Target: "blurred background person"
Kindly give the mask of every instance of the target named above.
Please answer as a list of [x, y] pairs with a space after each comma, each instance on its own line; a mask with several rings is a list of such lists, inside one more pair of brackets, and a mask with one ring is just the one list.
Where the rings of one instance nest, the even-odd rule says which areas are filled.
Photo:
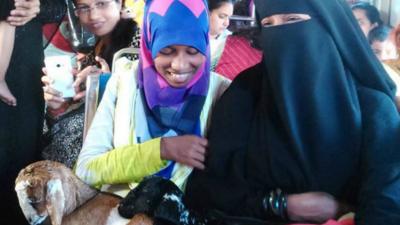
[[96, 43], [93, 49], [79, 60], [80, 66], [76, 75], [76, 79], [74, 85], [76, 88], [76, 95], [71, 99], [66, 99], [56, 90], [50, 87], [50, 80], [48, 76], [43, 76], [42, 80], [45, 85], [44, 89], [45, 93], [44, 97], [47, 103], [46, 122], [48, 130], [44, 135], [42, 155], [43, 158], [63, 163], [72, 169], [82, 147], [84, 123], [84, 101], [85, 91], [82, 84], [84, 84], [88, 75], [99, 75], [102, 73], [109, 73], [112, 66], [112, 61], [114, 53], [123, 48], [130, 47], [137, 38], [135, 37], [137, 28], [136, 23], [130, 18], [122, 18], [121, 13], [123, 9], [124, 0], [75, 0], [75, 13], [78, 17], [81, 25], [86, 28], [96, 36]]
[[398, 58], [398, 54], [396, 46], [393, 39], [391, 37], [390, 39], [391, 30], [388, 26], [384, 25], [383, 25], [376, 27], [369, 32], [368, 36], [368, 40], [370, 44], [373, 51], [379, 60], [382, 61], [393, 60]]
[[[245, 23], [245, 20], [253, 20], [250, 13], [251, 7], [251, 1], [244, 0], [240, 1], [224, 0], [208, 0], [210, 16], [210, 32], [211, 64], [211, 70], [232, 80], [242, 71], [260, 62], [261, 60], [261, 51], [256, 49], [259, 32], [252, 28], [250, 23]], [[233, 14], [233, 11], [236, 17], [233, 26], [230, 26], [230, 18]], [[235, 28], [233, 33], [227, 28], [229, 27]]]
[[365, 36], [367, 37], [369, 32], [374, 28], [383, 24], [383, 22], [380, 16], [380, 14], [377, 8], [367, 2], [357, 2], [351, 6], [353, 13]]

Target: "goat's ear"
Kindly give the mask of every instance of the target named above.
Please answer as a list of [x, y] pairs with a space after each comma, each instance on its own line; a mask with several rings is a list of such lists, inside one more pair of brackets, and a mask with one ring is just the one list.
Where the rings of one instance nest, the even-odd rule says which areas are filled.
[[52, 225], [61, 225], [62, 219], [64, 214], [65, 202], [65, 197], [61, 181], [60, 179], [52, 179], [47, 182], [46, 207], [52, 222]]

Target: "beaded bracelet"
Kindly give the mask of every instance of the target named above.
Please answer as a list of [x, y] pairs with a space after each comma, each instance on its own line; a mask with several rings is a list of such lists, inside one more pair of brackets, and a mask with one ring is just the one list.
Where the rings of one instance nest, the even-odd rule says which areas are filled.
[[267, 195], [263, 198], [262, 203], [265, 213], [270, 216], [274, 216], [278, 217], [283, 220], [287, 220], [287, 202], [286, 195], [279, 189], [277, 189], [272, 191]]

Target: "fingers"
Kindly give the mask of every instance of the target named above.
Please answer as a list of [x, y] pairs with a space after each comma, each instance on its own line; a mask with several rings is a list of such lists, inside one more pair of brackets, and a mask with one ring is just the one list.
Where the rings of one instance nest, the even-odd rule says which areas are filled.
[[10, 16], [7, 18], [7, 22], [14, 26], [20, 26], [25, 24], [35, 17], [37, 16], [37, 15], [40, 11], [40, 2], [37, 0], [24, 1], [20, 1], [16, 0], [15, 3], [15, 9], [10, 12]]
[[98, 56], [97, 57], [96, 55], [95, 60], [100, 63], [101, 67], [101, 71], [105, 73], [109, 73], [110, 71], [110, 69], [108, 63], [102, 58]]
[[86, 94], [84, 85], [86, 82], [87, 76], [95, 74], [100, 74], [101, 72], [102, 71], [95, 66], [89, 66], [75, 74], [76, 78], [73, 84], [76, 94], [73, 98], [76, 102], [77, 101], [85, 97]]
[[10, 25], [15, 26], [22, 26], [24, 25], [32, 19], [35, 17], [17, 17], [11, 16], [7, 18], [7, 21]]
[[197, 169], [202, 170], [206, 169], [205, 168], [205, 167], [204, 163], [198, 161], [193, 160], [193, 161], [188, 163], [191, 164], [188, 166], [190, 166]]
[[[82, 83], [86, 82], [86, 79], [88, 75], [95, 74], [100, 74], [101, 72], [101, 70], [94, 66], [89, 66], [79, 72], [75, 75], [76, 77], [75, 82], [74, 80], [73, 87], [75, 88], [79, 88], [79, 87]], [[82, 91], [80, 90], [78, 89], [78, 91]]]
[[49, 76], [45, 75], [41, 77], [41, 79], [42, 83], [46, 86], [49, 86], [52, 82], [53, 84], [53, 81]]
[[76, 94], [73, 98], [74, 101], [78, 101], [85, 97], [86, 96], [86, 92], [84, 91], [79, 91], [81, 92], [76, 92]]
[[206, 157], [206, 153], [207, 149], [206, 148], [208, 144], [208, 140], [200, 137], [188, 135], [188, 139], [189, 138], [191, 142], [190, 147], [189, 145], [187, 149], [183, 149], [186, 153], [184, 157], [184, 161], [185, 160], [187, 165], [193, 167], [197, 169], [204, 170], [205, 168], [205, 164], [204, 164]]
[[62, 97], [62, 93], [54, 89], [49, 86], [44, 86], [43, 88], [44, 94], [48, 96], [47, 100], [57, 101], [60, 102], [64, 102], [64, 99]]
[[208, 140], [204, 138], [200, 137], [195, 137], [198, 139], [198, 143], [202, 146], [204, 147], [208, 147]]
[[165, 137], [161, 139], [161, 158], [163, 159], [172, 160], [188, 166], [203, 170], [205, 167], [204, 163], [205, 161], [208, 142], [206, 139], [192, 135], [182, 135], [184, 136], [169, 137]]

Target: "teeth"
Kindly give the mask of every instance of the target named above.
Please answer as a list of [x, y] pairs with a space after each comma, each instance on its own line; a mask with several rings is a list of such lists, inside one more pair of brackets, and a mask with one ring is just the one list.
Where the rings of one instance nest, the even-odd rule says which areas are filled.
[[178, 74], [171, 73], [172, 78], [176, 81], [178, 82], [182, 82], [186, 81], [191, 74], [192, 73], [188, 73]]

